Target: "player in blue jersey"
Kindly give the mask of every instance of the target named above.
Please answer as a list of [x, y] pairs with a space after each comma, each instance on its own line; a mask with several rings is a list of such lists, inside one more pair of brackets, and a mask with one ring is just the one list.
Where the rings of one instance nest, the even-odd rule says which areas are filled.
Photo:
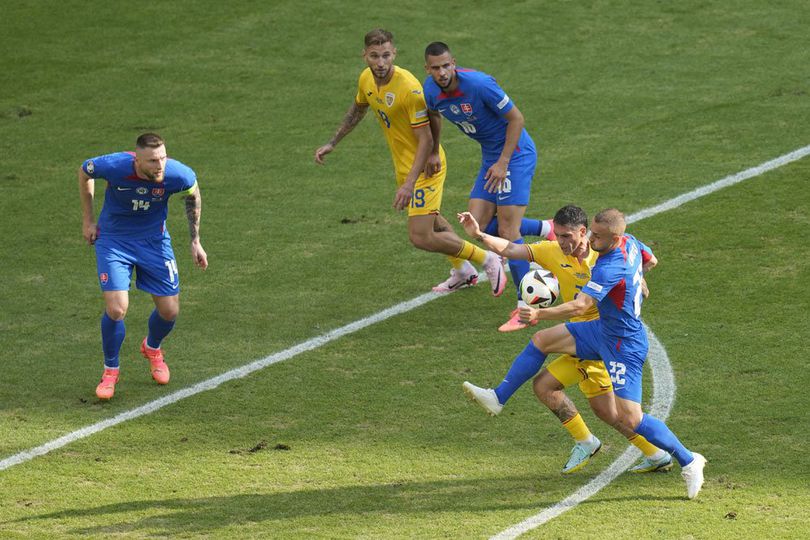
[[606, 209], [595, 215], [591, 228], [590, 247], [600, 255], [592, 269], [590, 280], [573, 300], [547, 309], [522, 308], [519, 313], [524, 321], [563, 320], [583, 314], [596, 303], [600, 318], [591, 321], [563, 323], [537, 332], [523, 351], [515, 359], [505, 381], [514, 379], [516, 385], [522, 384], [522, 373], [536, 374], [550, 353], [570, 354], [582, 359], [601, 359], [610, 373], [618, 415], [614, 427], [627, 437], [639, 434], [658, 447], [670, 452], [681, 465], [689, 499], [694, 498], [702, 487], [705, 458], [697, 453], [690, 452], [661, 420], [641, 412], [642, 368], [648, 352], [647, 336], [640, 317], [644, 265], [656, 262], [651, 249], [625, 232], [626, 224], [623, 214], [615, 209]]
[[[172, 329], [179, 311], [179, 281], [178, 270], [166, 224], [169, 196], [176, 194], [184, 195], [191, 240], [191, 253], [195, 264], [204, 270], [208, 267], [207, 255], [200, 242], [199, 233], [201, 206], [201, 198], [194, 171], [178, 161], [167, 157], [164, 141], [158, 134], [146, 133], [137, 138], [135, 152], [120, 152], [87, 159], [77, 172], [83, 216], [83, 235], [86, 241], [95, 247], [98, 277], [105, 303], [105, 312], [101, 319], [101, 332], [104, 357], [104, 372], [95, 393], [100, 399], [107, 400], [113, 397], [119, 373], [119, 352], [125, 336], [124, 318], [128, 309], [130, 284], [133, 270], [136, 274], [136, 287], [152, 295], [155, 307], [148, 321], [148, 333], [141, 343], [141, 353], [150, 363], [151, 376], [159, 384], [168, 384], [170, 375], [160, 344]], [[94, 216], [94, 182], [96, 178], [106, 179], [105, 199], [97, 223]]]
[[[532, 180], [537, 162], [537, 154], [534, 142], [524, 127], [524, 116], [490, 75], [469, 69], [458, 68], [448, 46], [440, 41], [428, 45], [425, 51], [426, 72], [430, 75], [424, 82], [425, 97], [434, 140], [439, 141], [442, 116], [455, 125], [466, 135], [481, 144], [482, 164], [470, 194], [468, 210], [484, 230], [518, 244], [523, 243], [522, 233], [554, 238], [550, 221], [523, 219], [529, 201]], [[449, 279], [433, 290], [455, 290], [457, 282], [465, 282], [467, 275], [475, 275], [475, 269], [467, 262], [462, 267], [453, 270]], [[517, 287], [518, 308], [525, 306], [521, 299], [519, 282], [529, 269], [529, 261], [509, 259], [511, 275]], [[515, 308], [508, 321], [498, 329], [505, 332], [523, 329], [528, 325], [521, 321]], [[439, 166], [439, 155], [434, 153], [428, 157], [428, 168]]]

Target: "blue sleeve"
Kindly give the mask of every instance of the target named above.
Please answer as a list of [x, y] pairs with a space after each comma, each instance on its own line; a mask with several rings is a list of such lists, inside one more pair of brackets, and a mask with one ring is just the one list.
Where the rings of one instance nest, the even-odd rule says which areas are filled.
[[82, 164], [82, 168], [85, 173], [92, 178], [107, 178], [114, 169], [114, 165], [111, 158], [114, 154], [109, 154], [88, 159]]
[[170, 159], [169, 162], [174, 170], [173, 172], [179, 180], [179, 185], [176, 192], [181, 193], [187, 191], [196, 185], [197, 179], [195, 172], [188, 166], [176, 160]]
[[502, 88], [497, 83], [494, 78], [488, 76], [485, 81], [480, 87], [480, 96], [485, 105], [502, 117], [513, 108], [514, 104]]
[[608, 264], [599, 265], [597, 259], [597, 264], [593, 267], [590, 281], [582, 288], [582, 292], [600, 302], [620, 280], [621, 281], [622, 275], [618, 272], [613, 272]]
[[424, 95], [426, 103], [428, 109], [436, 111], [436, 103], [434, 93], [430, 87], [430, 82], [432, 82], [432, 78], [428, 77], [425, 81], [423, 85]]

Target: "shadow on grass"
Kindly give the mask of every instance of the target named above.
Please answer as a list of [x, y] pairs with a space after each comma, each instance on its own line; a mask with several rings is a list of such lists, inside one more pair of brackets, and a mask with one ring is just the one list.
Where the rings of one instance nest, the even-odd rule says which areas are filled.
[[[94, 526], [72, 528], [71, 533], [83, 535], [104, 535], [138, 531], [156, 534], [202, 533], [227, 527], [320, 516], [348, 522], [371, 515], [450, 513], [485, 513], [501, 511], [523, 511], [523, 519], [559, 502], [577, 488], [561, 481], [557, 473], [544, 476], [464, 479], [429, 482], [411, 482], [303, 490], [291, 492], [258, 494], [242, 494], [227, 496], [130, 501], [87, 508], [69, 509], [10, 521], [5, 524], [32, 522], [43, 520], [80, 520], [88, 517]], [[640, 497], [649, 500], [675, 500], [679, 497]], [[328, 528], [340, 527], [333, 522], [323, 524]]]

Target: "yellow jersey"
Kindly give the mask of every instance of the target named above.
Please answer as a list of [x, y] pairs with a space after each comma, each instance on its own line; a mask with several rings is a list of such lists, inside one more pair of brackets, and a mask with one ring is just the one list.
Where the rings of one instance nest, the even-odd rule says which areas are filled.
[[[560, 285], [560, 293], [564, 303], [573, 300], [578, 293], [590, 280], [592, 268], [595, 264], [599, 254], [591, 248], [587, 257], [580, 263], [576, 257], [565, 255], [556, 241], [542, 241], [540, 242], [526, 245], [530, 253], [531, 261], [541, 265], [556, 276]], [[584, 315], [570, 318], [570, 322], [589, 321], [600, 317], [595, 303]]]
[[[360, 74], [355, 102], [359, 105], [369, 105], [379, 123], [388, 144], [394, 164], [398, 185], [403, 183], [413, 165], [418, 145], [418, 140], [412, 129], [429, 125], [429, 118], [421, 84], [410, 72], [396, 65], [391, 80], [379, 88], [369, 67]], [[440, 146], [440, 156], [443, 170], [447, 170], [444, 149]]]

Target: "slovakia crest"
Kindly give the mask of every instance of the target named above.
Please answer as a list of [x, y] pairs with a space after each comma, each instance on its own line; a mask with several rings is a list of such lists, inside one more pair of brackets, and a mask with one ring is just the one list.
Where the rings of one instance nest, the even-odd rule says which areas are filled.
[[473, 111], [472, 106], [470, 103], [462, 103], [461, 105], [461, 109], [464, 113], [468, 115], [472, 114]]
[[387, 92], [385, 95], [385, 101], [387, 106], [390, 107], [393, 105], [395, 98], [395, 94], [391, 92]]
[[152, 196], [155, 197], [161, 197], [163, 196], [165, 192], [165, 188], [153, 188], [152, 191]]
[[107, 284], [109, 279], [109, 277], [107, 273], [105, 272], [101, 273], [100, 273], [99, 277], [102, 284]]
[[458, 106], [454, 104], [451, 104], [450, 107], [451, 112], [455, 114], [460, 114], [460, 111]]

